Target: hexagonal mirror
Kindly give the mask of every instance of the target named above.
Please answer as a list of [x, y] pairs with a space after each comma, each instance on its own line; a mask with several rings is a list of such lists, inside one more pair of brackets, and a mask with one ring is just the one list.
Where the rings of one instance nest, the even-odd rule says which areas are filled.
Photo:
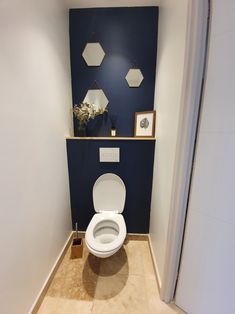
[[102, 89], [89, 89], [87, 93], [83, 101], [83, 102], [95, 105], [97, 109], [105, 109], [109, 101], [104, 93]]
[[127, 84], [128, 82], [129, 87], [139, 87], [144, 78], [140, 69], [130, 69], [127, 74], [125, 78], [126, 78]]
[[100, 43], [87, 43], [83, 52], [82, 55], [84, 59], [88, 66], [100, 66], [102, 62], [105, 55], [105, 53]]

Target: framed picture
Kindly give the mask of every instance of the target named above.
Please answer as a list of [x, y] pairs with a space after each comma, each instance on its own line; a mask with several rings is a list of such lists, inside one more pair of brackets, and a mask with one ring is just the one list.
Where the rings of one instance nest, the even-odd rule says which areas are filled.
[[145, 112], [135, 112], [135, 123], [134, 136], [137, 137], [154, 137], [155, 135], [155, 127], [156, 111], [147, 111]]

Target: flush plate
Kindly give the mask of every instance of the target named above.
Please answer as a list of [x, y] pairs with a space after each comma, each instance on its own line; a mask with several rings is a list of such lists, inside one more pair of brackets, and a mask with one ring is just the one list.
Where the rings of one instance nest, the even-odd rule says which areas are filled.
[[110, 148], [104, 147], [106, 148], [99, 148], [99, 161], [102, 162], [120, 162], [120, 148]]

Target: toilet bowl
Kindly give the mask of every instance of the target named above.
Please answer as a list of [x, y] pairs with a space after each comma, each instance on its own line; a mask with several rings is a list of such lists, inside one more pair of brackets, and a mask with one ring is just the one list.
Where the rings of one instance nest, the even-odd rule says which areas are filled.
[[100, 176], [96, 181], [93, 188], [93, 198], [94, 208], [96, 212], [92, 218], [87, 228], [85, 236], [85, 240], [88, 250], [94, 255], [101, 258], [105, 258], [111, 256], [117, 252], [122, 246], [126, 236], [126, 226], [125, 221], [121, 213], [123, 212], [125, 203], [126, 191], [124, 183], [120, 177], [112, 173], [107, 173]]

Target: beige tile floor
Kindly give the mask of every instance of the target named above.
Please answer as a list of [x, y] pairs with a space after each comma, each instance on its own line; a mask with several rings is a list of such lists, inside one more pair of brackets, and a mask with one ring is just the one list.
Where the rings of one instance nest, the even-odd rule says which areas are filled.
[[38, 314], [68, 314], [72, 313], [113, 314], [164, 314], [185, 313], [178, 308], [174, 304], [168, 305], [160, 300], [149, 248], [147, 237], [139, 236], [128, 236], [122, 249], [110, 258], [104, 259], [100, 259], [90, 254], [84, 246], [83, 257], [79, 259], [70, 259], [70, 247], [67, 252], [53, 280], [39, 309]]

